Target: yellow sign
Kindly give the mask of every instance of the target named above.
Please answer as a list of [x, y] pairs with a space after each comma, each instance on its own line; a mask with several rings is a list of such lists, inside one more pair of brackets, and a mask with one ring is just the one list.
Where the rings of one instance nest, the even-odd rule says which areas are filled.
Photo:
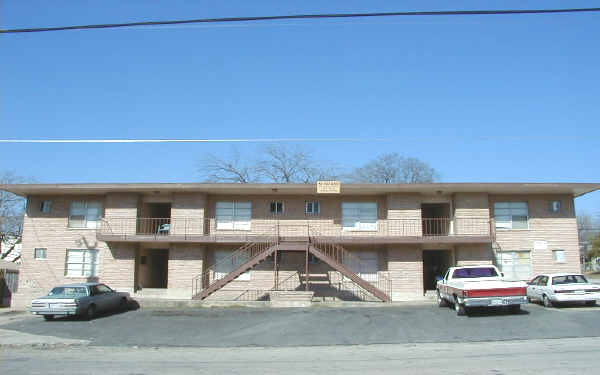
[[317, 181], [317, 193], [322, 194], [339, 194], [341, 191], [341, 182], [339, 181]]

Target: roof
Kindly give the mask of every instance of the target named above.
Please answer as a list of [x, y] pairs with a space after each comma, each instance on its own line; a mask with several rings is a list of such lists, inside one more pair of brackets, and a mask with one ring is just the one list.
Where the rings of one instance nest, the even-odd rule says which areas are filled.
[[[21, 196], [34, 195], [61, 195], [123, 193], [131, 192], [144, 193], [168, 193], [201, 192], [211, 194], [271, 195], [275, 193], [283, 195], [308, 195], [317, 194], [316, 184], [286, 184], [264, 183], [251, 184], [229, 183], [65, 183], [63, 184], [11, 184], [1, 185], [2, 189]], [[341, 184], [341, 195], [372, 195], [394, 193], [440, 194], [463, 193], [521, 194], [570, 194], [577, 197], [600, 189], [600, 183], [437, 183], [415, 184]]]

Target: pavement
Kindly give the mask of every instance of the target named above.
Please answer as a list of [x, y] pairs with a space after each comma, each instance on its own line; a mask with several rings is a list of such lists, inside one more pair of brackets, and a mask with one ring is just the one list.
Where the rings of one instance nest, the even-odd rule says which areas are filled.
[[245, 375], [264, 374], [371, 374], [488, 374], [492, 375], [515, 374], [521, 375], [586, 374], [598, 374], [599, 338], [508, 341], [477, 343], [466, 342], [376, 345], [324, 346], [262, 348], [173, 348], [169, 347], [149, 348], [79, 347], [62, 348], [53, 350], [43, 350], [27, 348], [3, 350], [0, 372], [8, 374], [58, 374], [62, 375], [87, 374], [171, 375], [186, 374], [241, 374]]
[[333, 307], [293, 308], [288, 309], [246, 308], [142, 309], [101, 316], [90, 321], [68, 318], [47, 322], [40, 317], [23, 314], [11, 317], [0, 317], [0, 329], [4, 334], [0, 339], [0, 345], [7, 345], [9, 336], [13, 347], [18, 345], [17, 338], [21, 333], [25, 344], [37, 337], [41, 343], [47, 343], [52, 336], [54, 345], [77, 345], [125, 347], [281, 347], [430, 343], [474, 342], [552, 339], [580, 337], [600, 337], [600, 307], [579, 306], [548, 309], [536, 304], [526, 304], [519, 315], [513, 315], [502, 309], [478, 311], [467, 317], [458, 317], [451, 308], [440, 308], [433, 304], [408, 304], [403, 306], [353, 308]]
[[458, 317], [451, 308], [440, 308], [433, 304], [380, 305], [382, 307], [317, 307], [298, 309], [271, 309], [258, 307], [165, 309], [142, 308], [137, 310], [104, 315], [90, 321], [68, 318], [48, 322], [24, 312], [0, 311], [0, 373], [21, 374], [161, 374], [302, 374], [319, 372], [330, 374], [494, 374], [597, 374], [600, 348], [600, 307], [579, 306], [547, 309], [535, 304], [526, 304], [521, 314], [513, 315], [503, 310], [481, 310], [468, 317]]

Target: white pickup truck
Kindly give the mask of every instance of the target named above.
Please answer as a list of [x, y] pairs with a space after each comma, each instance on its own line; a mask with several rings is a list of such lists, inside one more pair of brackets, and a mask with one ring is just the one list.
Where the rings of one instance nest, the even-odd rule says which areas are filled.
[[527, 303], [527, 283], [520, 281], [503, 281], [503, 275], [495, 266], [489, 265], [481, 266], [450, 267], [443, 278], [437, 277], [437, 300], [440, 307], [448, 306], [448, 304], [453, 304], [458, 315], [468, 315], [470, 307], [484, 307], [507, 306], [512, 313], [519, 313], [521, 304]]

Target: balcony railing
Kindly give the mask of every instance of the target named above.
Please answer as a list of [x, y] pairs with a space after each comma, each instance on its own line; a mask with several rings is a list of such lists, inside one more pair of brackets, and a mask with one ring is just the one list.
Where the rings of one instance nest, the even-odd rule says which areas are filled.
[[491, 237], [490, 218], [466, 218], [380, 219], [375, 222], [362, 223], [358, 222], [349, 223], [340, 219], [310, 219], [306, 220], [264, 219], [252, 219], [250, 223], [217, 223], [216, 218], [106, 218], [102, 220], [97, 232], [99, 239], [132, 239], [171, 239], [196, 240], [226, 238], [248, 241], [275, 236], [293, 238], [317, 237], [340, 238], [407, 237], [415, 238], [456, 237]]

